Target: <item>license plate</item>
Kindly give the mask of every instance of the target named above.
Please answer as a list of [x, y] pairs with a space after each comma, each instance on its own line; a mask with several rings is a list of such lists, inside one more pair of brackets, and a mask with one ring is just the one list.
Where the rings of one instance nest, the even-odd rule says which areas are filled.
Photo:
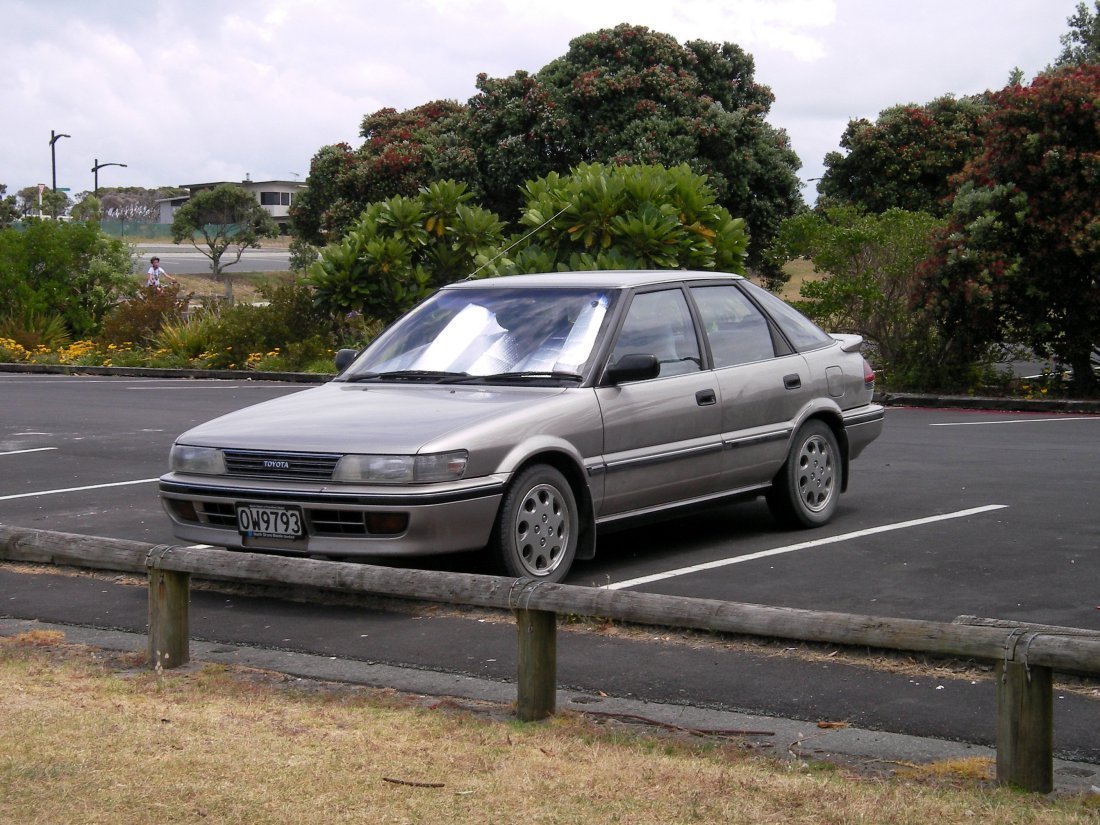
[[294, 539], [303, 536], [302, 512], [296, 507], [244, 505], [237, 505], [236, 509], [239, 532], [245, 537]]

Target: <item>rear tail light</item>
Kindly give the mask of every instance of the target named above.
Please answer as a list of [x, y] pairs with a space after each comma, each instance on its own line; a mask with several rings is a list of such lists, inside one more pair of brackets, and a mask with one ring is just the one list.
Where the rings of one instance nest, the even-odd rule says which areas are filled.
[[869, 362], [863, 358], [864, 376], [865, 389], [874, 389], [875, 379], [875, 374], [873, 369]]

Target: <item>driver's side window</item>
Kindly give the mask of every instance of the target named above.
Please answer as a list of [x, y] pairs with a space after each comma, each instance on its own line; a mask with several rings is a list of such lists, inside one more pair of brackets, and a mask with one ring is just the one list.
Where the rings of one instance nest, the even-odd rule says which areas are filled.
[[634, 296], [619, 334], [611, 360], [612, 365], [623, 356], [630, 354], [651, 354], [656, 356], [661, 366], [660, 377], [701, 370], [700, 351], [691, 315], [682, 292], [679, 288], [639, 294]]

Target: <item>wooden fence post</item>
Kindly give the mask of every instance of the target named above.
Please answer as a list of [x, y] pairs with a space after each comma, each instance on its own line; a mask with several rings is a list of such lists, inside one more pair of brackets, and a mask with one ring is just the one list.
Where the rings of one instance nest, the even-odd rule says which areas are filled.
[[547, 611], [516, 609], [518, 641], [517, 717], [522, 721], [537, 721], [552, 715], [556, 708], [556, 613]]
[[169, 669], [182, 666], [189, 661], [189, 574], [161, 569], [158, 564], [171, 547], [159, 546], [150, 550], [147, 560], [149, 582], [148, 605], [148, 666], [152, 669]]
[[997, 706], [996, 777], [999, 784], [1011, 785], [1029, 791], [1047, 793], [1053, 790], [1053, 700], [1052, 669], [1048, 667], [1030, 666], [1022, 662], [1002, 661], [997, 664]]

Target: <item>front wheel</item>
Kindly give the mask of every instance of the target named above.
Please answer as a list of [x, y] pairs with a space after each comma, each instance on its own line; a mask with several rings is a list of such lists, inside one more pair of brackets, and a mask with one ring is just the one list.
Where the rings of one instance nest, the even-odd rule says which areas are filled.
[[576, 553], [579, 529], [578, 509], [572, 489], [565, 477], [553, 467], [539, 464], [530, 467], [520, 473], [505, 493], [489, 547], [497, 566], [504, 575], [537, 579], [541, 581], [560, 582], [568, 573]]
[[810, 420], [797, 433], [786, 462], [774, 480], [766, 499], [773, 516], [783, 525], [796, 527], [815, 527], [827, 523], [834, 514], [842, 485], [842, 466], [836, 438], [831, 429], [822, 421]]

